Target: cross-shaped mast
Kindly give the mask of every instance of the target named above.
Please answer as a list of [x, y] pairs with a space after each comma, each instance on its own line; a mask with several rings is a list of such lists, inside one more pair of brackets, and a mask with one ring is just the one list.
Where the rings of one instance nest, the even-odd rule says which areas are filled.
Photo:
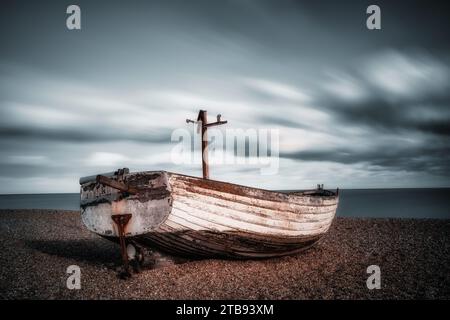
[[210, 127], [225, 124], [228, 122], [226, 121], [221, 121], [221, 114], [217, 115], [217, 121], [212, 123], [207, 122], [207, 110], [200, 110], [198, 116], [197, 121], [186, 119], [186, 123], [198, 123], [199, 126], [201, 126], [202, 144], [202, 163], [203, 179], [209, 179], [208, 155], [207, 149], [208, 145], [207, 134], [207, 128]]

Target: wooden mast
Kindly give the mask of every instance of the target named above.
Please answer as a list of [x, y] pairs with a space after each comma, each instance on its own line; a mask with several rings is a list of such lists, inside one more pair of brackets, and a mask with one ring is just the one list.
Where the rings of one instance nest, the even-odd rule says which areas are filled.
[[207, 126], [206, 128], [207, 120], [207, 111], [205, 110], [200, 110], [198, 116], [197, 121], [200, 121], [201, 129], [201, 134], [202, 140], [201, 144], [202, 148], [202, 168], [203, 178], [205, 179], [209, 179], [209, 173], [208, 158], [207, 145], [208, 147], [207, 132]]
[[208, 151], [207, 148], [208, 148], [207, 129], [209, 127], [225, 124], [228, 122], [226, 121], [221, 121], [221, 114], [217, 115], [217, 121], [212, 123], [207, 122], [207, 110], [200, 110], [196, 121], [188, 119], [185, 121], [188, 123], [192, 122], [193, 123], [197, 122], [201, 126], [202, 144], [202, 171], [204, 179], [209, 179]]

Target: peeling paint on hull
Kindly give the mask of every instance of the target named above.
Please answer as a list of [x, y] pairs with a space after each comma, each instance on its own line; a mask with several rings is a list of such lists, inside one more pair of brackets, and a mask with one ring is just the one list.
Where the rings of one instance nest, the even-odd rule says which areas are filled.
[[107, 237], [118, 237], [118, 231], [111, 218], [113, 214], [131, 213], [132, 217], [125, 231], [126, 236], [138, 242], [172, 254], [193, 257], [264, 258], [295, 253], [311, 246], [327, 232], [335, 216], [338, 203], [338, 196], [330, 191], [314, 191], [303, 193], [285, 193], [270, 191], [161, 171], [151, 172], [130, 173], [124, 176], [124, 182], [140, 191], [136, 194], [130, 195], [92, 181], [81, 184], [81, 210], [82, 220], [89, 230]]

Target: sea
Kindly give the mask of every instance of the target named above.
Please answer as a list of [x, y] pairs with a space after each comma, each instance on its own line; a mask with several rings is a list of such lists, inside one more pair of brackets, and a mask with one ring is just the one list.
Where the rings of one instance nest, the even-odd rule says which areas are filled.
[[[400, 218], [419, 218], [450, 219], [450, 188], [429, 188], [423, 189], [411, 188], [409, 189], [343, 189], [339, 190], [340, 200], [337, 212], [337, 216], [348, 217]], [[0, 209], [47, 209], [70, 210], [79, 210], [80, 197], [78, 193], [58, 193], [56, 194], [16, 194], [0, 195]]]

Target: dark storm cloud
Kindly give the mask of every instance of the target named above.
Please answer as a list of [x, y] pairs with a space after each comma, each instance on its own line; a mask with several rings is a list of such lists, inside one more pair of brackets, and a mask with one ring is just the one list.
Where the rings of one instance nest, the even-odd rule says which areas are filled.
[[[302, 5], [302, 9], [311, 18], [316, 19], [324, 23], [325, 28], [338, 37], [345, 33], [351, 37], [359, 36], [353, 40], [360, 45], [365, 45], [369, 42], [376, 46], [383, 47], [403, 48], [412, 46], [430, 49], [449, 49], [448, 37], [450, 26], [448, 15], [450, 8], [448, 1], [442, 0], [436, 0], [431, 3], [426, 0], [394, 1], [388, 0], [379, 0], [375, 1], [365, 0], [358, 1], [346, 0], [337, 1], [331, 0], [322, 1], [305, 1]], [[381, 9], [382, 17], [382, 30], [388, 30], [381, 32], [367, 33], [365, 29], [365, 16], [360, 15], [368, 6], [374, 4], [378, 5]]]
[[413, 126], [417, 129], [421, 131], [428, 132], [432, 133], [446, 136], [450, 136], [450, 120], [448, 119], [445, 119], [441, 120], [435, 120], [426, 122], [418, 123], [414, 123]]
[[280, 156], [292, 159], [306, 161], [322, 161], [333, 162], [350, 165], [355, 164], [364, 164], [370, 171], [395, 170], [403, 170], [413, 172], [426, 172], [434, 174], [448, 176], [450, 172], [450, 145], [434, 146], [430, 143], [429, 144], [413, 147], [414, 146], [405, 147], [394, 145], [379, 146], [378, 148], [371, 148], [371, 150], [359, 150], [355, 148], [347, 147], [349, 148], [308, 150], [288, 153], [282, 153]]
[[362, 124], [378, 129], [397, 131], [406, 130], [415, 130], [443, 135], [448, 135], [450, 127], [450, 65], [424, 53], [411, 55], [391, 51], [379, 56], [359, 64], [352, 69], [343, 72], [344, 76], [335, 80], [339, 89], [353, 91], [354, 97], [350, 97], [336, 90], [331, 94], [324, 91], [321, 95], [319, 104], [335, 115], [345, 123]]
[[[375, 97], [367, 101], [361, 102], [354, 105], [340, 104], [336, 101], [330, 102], [329, 111], [334, 114], [343, 125], [363, 125], [375, 132], [380, 131], [397, 133], [402, 135], [415, 134], [415, 131], [445, 136], [450, 136], [450, 113], [446, 112], [439, 112], [440, 108], [433, 105], [424, 105], [420, 108], [439, 114], [439, 118], [425, 118], [415, 117], [413, 113], [418, 109], [415, 104], [396, 102], [394, 103]], [[447, 103], [450, 107], [450, 94]]]
[[60, 175], [65, 168], [64, 166], [57, 167], [43, 164], [36, 165], [28, 164], [20, 164], [14, 163], [16, 164], [9, 163], [7, 164], [3, 163], [0, 167], [0, 176], [8, 178], [29, 178], [43, 176], [47, 177]]
[[308, 126], [308, 125], [292, 119], [286, 118], [288, 117], [269, 115], [260, 115], [256, 117], [257, 121], [261, 123], [262, 124], [272, 126], [274, 125], [283, 127], [300, 128], [307, 129], [311, 129], [311, 126]]
[[114, 130], [113, 128], [101, 127], [79, 129], [49, 128], [13, 127], [0, 127], [0, 139], [17, 140], [24, 140], [33, 141], [38, 140], [86, 143], [106, 142], [117, 141], [130, 141], [144, 143], [168, 143], [170, 140], [172, 130], [168, 129], [150, 133], [146, 132], [141, 132], [133, 134], [125, 130]]

